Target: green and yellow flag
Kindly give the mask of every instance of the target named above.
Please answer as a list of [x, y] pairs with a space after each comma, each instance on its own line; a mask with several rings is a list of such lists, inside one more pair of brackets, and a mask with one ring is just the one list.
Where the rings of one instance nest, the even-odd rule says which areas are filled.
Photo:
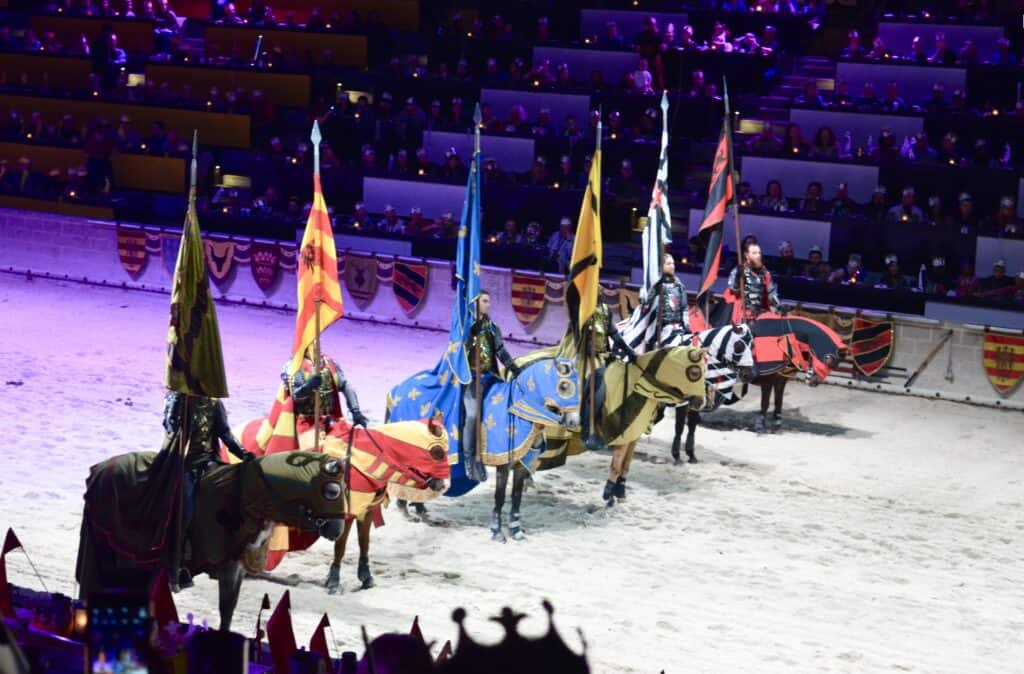
[[[599, 285], [599, 274], [602, 262], [602, 239], [600, 209], [601, 177], [601, 155], [600, 140], [593, 155], [591, 168], [578, 221], [573, 248], [566, 292], [566, 300], [570, 323], [574, 337], [579, 341], [581, 328], [595, 311], [600, 290]], [[599, 124], [597, 134], [600, 139], [601, 128]]]
[[189, 201], [173, 280], [169, 323], [165, 385], [169, 390], [190, 395], [223, 398], [228, 396], [221, 344], [215, 308], [209, 285], [203, 244], [195, 208], [196, 192], [196, 160], [197, 142], [194, 137]]

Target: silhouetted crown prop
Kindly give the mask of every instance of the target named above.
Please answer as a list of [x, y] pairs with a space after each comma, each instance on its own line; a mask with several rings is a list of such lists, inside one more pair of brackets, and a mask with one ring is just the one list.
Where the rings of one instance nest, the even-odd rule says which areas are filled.
[[500, 615], [490, 618], [505, 627], [505, 638], [498, 644], [486, 646], [474, 641], [469, 635], [465, 628], [466, 611], [460, 607], [453, 612], [453, 619], [459, 626], [458, 645], [453, 655], [439, 667], [438, 671], [444, 674], [466, 674], [486, 671], [490, 674], [520, 674], [526, 672], [533, 674], [589, 674], [585, 641], [583, 654], [574, 653], [562, 639], [554, 624], [553, 617], [554, 609], [550, 602], [544, 600], [543, 605], [548, 615], [549, 627], [546, 635], [535, 639], [525, 637], [518, 632], [518, 625], [526, 616], [507, 607], [503, 608]]

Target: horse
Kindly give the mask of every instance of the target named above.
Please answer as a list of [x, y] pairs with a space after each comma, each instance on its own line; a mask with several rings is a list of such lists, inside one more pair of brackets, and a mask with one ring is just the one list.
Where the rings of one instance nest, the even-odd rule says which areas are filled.
[[750, 380], [754, 364], [752, 352], [753, 336], [748, 327], [743, 323], [733, 326], [722, 326], [680, 336], [678, 345], [700, 346], [706, 349], [706, 394], [700, 407], [686, 403], [675, 407], [675, 426], [671, 454], [676, 465], [681, 465], [680, 444], [683, 431], [688, 429], [684, 450], [690, 463], [696, 463], [695, 446], [695, 430], [701, 419], [701, 413], [712, 412], [722, 405], [731, 405], [741, 400], [744, 387], [737, 386], [737, 381], [745, 383]]
[[593, 433], [590, 429], [589, 390], [585, 387], [579, 433], [567, 428], [553, 428], [546, 435], [545, 450], [538, 456], [537, 469], [547, 470], [564, 464], [567, 456], [578, 454], [586, 449], [612, 448], [611, 474], [615, 479], [606, 483], [604, 500], [609, 505], [625, 500], [625, 482], [636, 443], [650, 428], [660, 410], [667, 405], [691, 404], [697, 407], [702, 406], [705, 393], [705, 349], [686, 345], [656, 349], [640, 355], [631, 364], [615, 358], [595, 374], [595, 415]]
[[[508, 523], [509, 535], [515, 541], [524, 540], [520, 509], [529, 465], [541, 454], [545, 430], [569, 425], [579, 409], [579, 378], [573, 361], [567, 358], [543, 357], [524, 365], [519, 375], [505, 381], [495, 381], [481, 397], [477, 455], [484, 465], [496, 467], [497, 477], [490, 527], [492, 540], [499, 542], [508, 541], [502, 529], [502, 516], [510, 473], [513, 477], [511, 505]], [[449, 409], [457, 410], [462, 401], [444, 400], [445, 396], [458, 395], [458, 387], [445, 386], [431, 370], [417, 374], [392, 389], [387, 395], [388, 419], [418, 418], [439, 407], [439, 401]], [[457, 451], [449, 457], [453, 464], [452, 483], [447, 495], [459, 496], [474, 488], [479, 483], [467, 477], [460, 465], [462, 458]], [[451, 418], [444, 421], [453, 434], [458, 432], [459, 419]]]
[[[343, 529], [335, 540], [334, 559], [324, 583], [330, 595], [340, 591], [340, 566], [353, 522], [357, 523], [361, 552], [357, 575], [364, 590], [374, 585], [368, 562], [370, 525], [390, 496], [415, 499], [419, 502], [426, 502], [445, 491], [450, 473], [448, 458], [448, 436], [440, 420], [432, 418], [427, 420], [388, 423], [365, 429], [354, 427], [343, 420], [336, 421], [321, 439], [320, 452], [344, 461], [348, 472], [346, 482], [350, 485], [353, 498], [369, 502], [357, 515], [351, 513], [345, 517]], [[270, 571], [280, 562], [286, 552], [308, 549], [317, 539], [280, 525], [276, 531], [265, 568]], [[241, 435], [246, 448], [258, 456], [290, 452], [295, 450], [280, 449], [285, 443], [271, 444], [265, 455], [260, 447], [251, 442], [253, 427], [263, 425], [264, 420], [258, 419], [247, 423]], [[222, 459], [236, 461], [233, 457], [222, 451]], [[310, 444], [312, 440], [304, 436], [303, 445]]]
[[[333, 456], [304, 452], [268, 456], [244, 463], [214, 467], [204, 474], [196, 487], [194, 515], [184, 533], [192, 552], [182, 563], [194, 575], [205, 572], [219, 581], [220, 630], [229, 631], [245, 571], [259, 569], [274, 522], [284, 523], [311, 535], [336, 540], [341, 532], [341, 518], [349, 511], [343, 461]], [[166, 487], [173, 467], [180, 468], [168, 449], [163, 452], [136, 452], [113, 457], [92, 467], [87, 482], [76, 570], [82, 600], [101, 589], [131, 587], [141, 590], [149, 587], [161, 568], [168, 568], [176, 554], [171, 518], [180, 509], [162, 507], [174, 502], [181, 489]]]
[[770, 401], [774, 395], [774, 410], [770, 427], [771, 432], [779, 432], [782, 427], [782, 409], [786, 382], [800, 373], [804, 373], [808, 384], [813, 387], [823, 382], [844, 357], [847, 350], [845, 343], [835, 332], [823, 324], [810, 318], [784, 315], [773, 313], [763, 313], [754, 320], [751, 327], [754, 337], [754, 349], [755, 367], [752, 383], [761, 387], [761, 401], [760, 414], [755, 423], [755, 429], [759, 434], [768, 430], [767, 414]]

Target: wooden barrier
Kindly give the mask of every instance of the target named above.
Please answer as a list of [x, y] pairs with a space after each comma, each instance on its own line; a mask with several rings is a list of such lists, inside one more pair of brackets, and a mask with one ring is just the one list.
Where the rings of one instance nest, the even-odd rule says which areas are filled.
[[[217, 25], [208, 25], [206, 31], [207, 53], [235, 58], [247, 62], [252, 58], [259, 36], [263, 36], [262, 49], [269, 52], [279, 48], [288, 60], [303, 63], [309, 60], [318, 65], [331, 65], [364, 68], [367, 64], [367, 40], [366, 36], [277, 29], [265, 29], [258, 27], [241, 27]], [[332, 53], [329, 59], [325, 56], [326, 49]]]
[[248, 91], [261, 90], [268, 100], [275, 104], [290, 107], [308, 107], [310, 100], [310, 76], [303, 74], [279, 73], [199, 66], [184, 66], [153, 64], [147, 64], [146, 77], [160, 83], [168, 83], [178, 90], [185, 84], [191, 85], [194, 100], [202, 101], [211, 87], [216, 86], [222, 89], [242, 87]]
[[[174, 193], [183, 193], [185, 184], [185, 160], [181, 158], [115, 153], [111, 158], [113, 166], [115, 186], [119, 188]], [[13, 165], [19, 157], [26, 156], [31, 159], [34, 170], [45, 172], [55, 169], [63, 171], [69, 167], [84, 164], [87, 158], [81, 148], [62, 147], [0, 142], [0, 157], [8, 160]]]
[[82, 89], [88, 86], [88, 82], [92, 69], [90, 60], [86, 57], [64, 56], [56, 56], [39, 53], [0, 53], [0, 77], [5, 84], [15, 84], [20, 83], [22, 75], [27, 75], [27, 84], [34, 88]]
[[76, 43], [84, 33], [90, 42], [95, 38], [105, 24], [109, 24], [117, 36], [118, 46], [129, 53], [149, 54], [154, 52], [153, 35], [154, 23], [149, 20], [76, 17], [49, 15], [31, 16], [30, 23], [38, 38], [51, 31], [62, 44], [69, 45]]
[[251, 120], [248, 115], [206, 112], [182, 109], [108, 103], [97, 100], [63, 99], [7, 94], [0, 94], [0, 110], [6, 112], [13, 109], [23, 113], [40, 111], [48, 121], [56, 122], [65, 114], [70, 113], [80, 120], [96, 117], [104, 117], [113, 122], [125, 114], [132, 116], [136, 128], [147, 129], [153, 122], [160, 121], [168, 128], [175, 129], [181, 138], [187, 137], [193, 129], [199, 131], [200, 143], [247, 150], [250, 146], [250, 132]]

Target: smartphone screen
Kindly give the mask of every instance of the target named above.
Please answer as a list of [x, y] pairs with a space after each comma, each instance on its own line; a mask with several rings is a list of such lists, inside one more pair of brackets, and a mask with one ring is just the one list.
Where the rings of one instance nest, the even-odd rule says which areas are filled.
[[150, 622], [147, 597], [116, 594], [96, 594], [88, 599], [89, 617], [87, 629], [87, 661], [89, 674], [150, 674], [142, 651], [149, 636]]

